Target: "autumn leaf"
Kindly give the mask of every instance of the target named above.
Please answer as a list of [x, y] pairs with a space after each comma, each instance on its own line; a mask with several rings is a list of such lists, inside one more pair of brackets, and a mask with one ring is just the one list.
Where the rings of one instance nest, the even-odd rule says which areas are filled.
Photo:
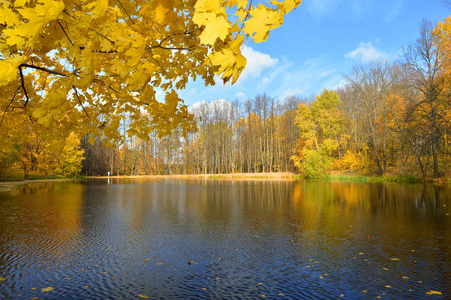
[[0, 283], [2, 281], [6, 281], [6, 278], [2, 277], [0, 277]]
[[55, 289], [52, 287], [46, 287], [48, 288], [43, 288], [42, 287], [41, 292], [49, 292]]
[[443, 293], [439, 291], [430, 290], [432, 291], [426, 292], [426, 294], [433, 295], [440, 295]]
[[138, 297], [141, 298], [145, 299], [149, 299], [149, 297], [145, 295], [141, 294], [138, 294]]

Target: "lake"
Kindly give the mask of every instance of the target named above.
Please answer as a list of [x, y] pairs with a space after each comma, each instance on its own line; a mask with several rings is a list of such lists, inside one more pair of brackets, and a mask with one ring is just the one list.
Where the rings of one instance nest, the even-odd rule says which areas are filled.
[[50, 182], [28, 185], [11, 192], [0, 193], [0, 298], [79, 299], [345, 299], [451, 299], [451, 188], [430, 185], [317, 181], [265, 180], [178, 180], [174, 179], [144, 180], [107, 179], [82, 182]]

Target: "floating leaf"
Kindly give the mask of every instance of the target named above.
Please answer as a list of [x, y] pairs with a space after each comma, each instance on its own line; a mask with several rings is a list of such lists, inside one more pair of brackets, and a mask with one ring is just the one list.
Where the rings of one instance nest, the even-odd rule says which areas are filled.
[[150, 259], [144, 259], [143, 262], [150, 261]]
[[89, 286], [84, 286], [84, 288], [89, 288]]
[[48, 288], [43, 288], [42, 287], [41, 292], [49, 292], [55, 289], [52, 287], [46, 287]]
[[409, 279], [409, 277], [405, 276], [401, 277], [404, 279]]
[[0, 283], [2, 281], [6, 281], [6, 278], [2, 277], [0, 277]]
[[391, 286], [389, 285], [385, 285], [386, 288], [391, 288]]
[[162, 265], [163, 263], [164, 262], [160, 262], [156, 263], [156, 265]]
[[206, 288], [202, 288], [202, 290], [206, 290]]
[[430, 292], [427, 292], [427, 294], [431, 295], [435, 294], [433, 295], [440, 295], [443, 293], [439, 291], [435, 291], [431, 290]]
[[145, 295], [141, 294], [139, 294], [138, 297], [146, 299], [149, 299], [149, 297]]
[[194, 263], [194, 261], [188, 261], [189, 266], [190, 265]]
[[399, 259], [397, 258], [389, 258], [393, 261], [399, 261]]
[[360, 252], [359, 255], [363, 255], [365, 253]]
[[323, 279], [323, 276], [320, 276], [319, 279]]

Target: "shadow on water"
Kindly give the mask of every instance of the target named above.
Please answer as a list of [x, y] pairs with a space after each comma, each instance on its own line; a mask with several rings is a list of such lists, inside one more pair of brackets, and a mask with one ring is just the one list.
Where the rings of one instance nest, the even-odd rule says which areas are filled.
[[41, 297], [56, 299], [142, 298], [193, 299], [257, 298], [262, 297], [296, 299], [304, 298], [327, 299], [333, 298], [356, 299], [381, 297], [392, 299], [449, 299], [451, 295], [451, 247], [450, 218], [451, 197], [450, 188], [430, 185], [315, 181], [201, 180], [179, 180], [165, 179], [149, 180], [109, 179], [71, 183], [47, 183], [27, 186], [12, 192], [0, 194], [0, 298]]

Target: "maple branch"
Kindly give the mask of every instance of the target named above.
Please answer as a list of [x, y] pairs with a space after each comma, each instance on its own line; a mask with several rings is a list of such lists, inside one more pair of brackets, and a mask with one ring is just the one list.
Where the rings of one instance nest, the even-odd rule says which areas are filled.
[[71, 44], [73, 47], [74, 45], [74, 44], [71, 40], [67, 33], [59, 21], [57, 21], [58, 24], [64, 33]]
[[120, 0], [117, 0], [117, 1], [121, 7], [127, 15], [133, 24], [135, 24], [135, 23], [125, 8], [122, 4]]
[[194, 47], [195, 46], [187, 47], [165, 47], [160, 44], [161, 45], [152, 46], [148, 47], [151, 49], [158, 48], [166, 50], [188, 50], [186, 51], [193, 49]]
[[79, 95], [77, 89], [76, 90], [75, 86], [72, 86], [73, 89], [80, 104], [82, 108], [89, 120], [91, 120], [90, 116], [89, 115], [85, 109], [79, 97]]
[[29, 97], [25, 87], [24, 80], [24, 78], [22, 70], [22, 66], [19, 66], [19, 69], [21, 81], [21, 87], [24, 92], [26, 99], [25, 103], [23, 107], [25, 108], [27, 105], [29, 101]]
[[2, 117], [0, 121], [0, 127], [2, 126], [3, 120], [5, 115], [9, 108], [12, 104], [14, 101], [18, 91], [19, 91], [21, 87], [20, 85], [14, 94], [10, 102], [7, 106], [5, 110], [2, 115]]
[[51, 70], [41, 67], [33, 65], [25, 64], [21, 64], [19, 67], [19, 68], [26, 67], [35, 69], [43, 71], [48, 73], [65, 77], [67, 77], [67, 75], [63, 73], [56, 71]]

